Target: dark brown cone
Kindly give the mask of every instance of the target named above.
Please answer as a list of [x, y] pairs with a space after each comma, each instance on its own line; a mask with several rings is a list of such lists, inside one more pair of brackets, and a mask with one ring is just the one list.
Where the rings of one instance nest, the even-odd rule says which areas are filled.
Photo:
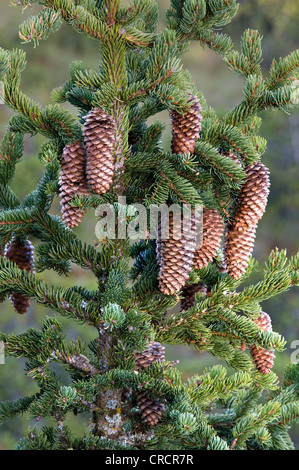
[[[142, 418], [142, 421], [150, 426], [153, 426], [158, 423], [161, 418], [163, 412], [165, 408], [163, 404], [159, 403], [159, 401], [148, 398], [144, 390], [139, 390], [136, 395], [137, 404], [139, 408], [139, 412]], [[137, 370], [142, 370], [156, 362], [165, 360], [165, 348], [160, 342], [154, 341], [149, 343], [146, 349], [140, 353], [141, 352], [135, 352], [136, 366]]]
[[113, 180], [115, 159], [114, 150], [116, 127], [116, 123], [112, 117], [98, 107], [93, 109], [87, 114], [83, 128], [84, 140], [86, 148], [86, 176], [88, 185], [91, 191], [98, 194], [104, 194], [109, 190]]
[[70, 205], [75, 195], [85, 194], [89, 193], [87, 188], [85, 174], [85, 151], [84, 146], [79, 140], [68, 145], [64, 148], [61, 160], [61, 167], [59, 183], [60, 202], [62, 210], [62, 217], [66, 224], [71, 228], [77, 226], [81, 221], [85, 214], [86, 210]]
[[198, 294], [202, 294], [200, 295], [205, 296], [208, 294], [208, 290], [206, 285], [200, 282], [195, 284], [187, 285], [184, 286], [181, 291], [182, 297], [181, 302], [180, 300], [182, 310], [186, 310], [194, 305], [195, 295]]
[[[29, 240], [22, 241], [15, 237], [10, 243], [6, 245], [5, 249], [4, 256], [11, 261], [17, 264], [18, 267], [23, 270], [34, 273], [34, 250], [33, 246]], [[30, 299], [24, 295], [14, 292], [12, 292], [10, 296], [10, 300], [15, 310], [20, 314], [26, 313], [30, 305]]]
[[185, 284], [191, 270], [192, 270], [193, 258], [196, 246], [196, 234], [195, 219], [193, 216], [190, 229], [183, 231], [183, 219], [181, 215], [177, 217], [170, 211], [169, 218], [169, 237], [164, 240], [164, 234], [161, 233], [161, 223], [158, 228], [157, 249], [157, 259], [160, 266], [159, 277], [159, 289], [166, 295], [172, 295], [180, 290]]
[[[260, 348], [253, 345], [250, 349], [252, 358], [258, 370], [263, 374], [267, 374], [271, 371], [274, 364], [274, 360], [275, 356], [274, 351], [265, 349], [266, 348]], [[272, 331], [272, 327], [271, 320], [270, 316], [266, 313], [262, 312], [258, 319], [254, 321], [262, 331]]]
[[194, 269], [201, 269], [207, 266], [213, 259], [217, 253], [221, 246], [222, 239], [224, 232], [224, 225], [223, 220], [220, 214], [217, 210], [213, 209], [205, 208], [203, 211], [203, 220], [202, 239], [202, 243], [201, 247], [195, 251], [193, 262]]
[[137, 370], [143, 369], [158, 361], [164, 361], [165, 359], [165, 347], [160, 344], [159, 342], [155, 341], [154, 341], [150, 343], [149, 344], [145, 350], [141, 352], [135, 352], [135, 354], [136, 366]]
[[173, 153], [178, 154], [193, 153], [195, 148], [196, 142], [199, 137], [199, 134], [201, 130], [201, 124], [202, 118], [201, 111], [202, 109], [197, 96], [192, 95], [190, 99], [192, 103], [190, 107], [182, 114], [175, 111], [171, 111], [172, 136], [171, 149]]
[[137, 403], [142, 420], [146, 424], [150, 426], [156, 425], [160, 420], [165, 409], [165, 406], [157, 401], [158, 400], [154, 401], [146, 396], [142, 390], [137, 392], [136, 397]]
[[245, 272], [251, 255], [253, 250], [257, 226], [259, 220], [264, 213], [267, 203], [270, 183], [269, 180], [269, 171], [262, 163], [257, 162], [246, 167], [247, 178], [241, 190], [238, 200], [233, 220], [227, 228], [225, 244], [224, 248], [228, 274], [232, 277], [236, 279], [240, 278]]

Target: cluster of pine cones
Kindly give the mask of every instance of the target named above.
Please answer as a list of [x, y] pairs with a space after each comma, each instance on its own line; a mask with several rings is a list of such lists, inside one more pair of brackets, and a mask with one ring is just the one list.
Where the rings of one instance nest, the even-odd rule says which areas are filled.
[[114, 149], [116, 128], [116, 124], [113, 118], [99, 107], [95, 107], [85, 117], [85, 121], [83, 127], [83, 132], [84, 142], [79, 141], [71, 142], [64, 148], [61, 160], [61, 169], [59, 183], [60, 200], [62, 211], [62, 217], [66, 224], [71, 228], [77, 226], [83, 218], [85, 212], [84, 208], [76, 207], [70, 203], [76, 195], [86, 195], [92, 192], [98, 194], [103, 194], [107, 192], [111, 186], [113, 180], [114, 170]]
[[[192, 269], [202, 269], [214, 260], [219, 250], [223, 247], [224, 261], [224, 269], [233, 279], [238, 279], [245, 273], [253, 249], [258, 222], [265, 212], [270, 186], [268, 169], [259, 161], [244, 167], [247, 177], [241, 188], [234, 211], [230, 220], [224, 220], [222, 216], [218, 210], [206, 207], [203, 211], [202, 224], [202, 245], [197, 249], [192, 236], [196, 231], [196, 227], [191, 227], [191, 237], [182, 236], [179, 240], [174, 238], [173, 233], [182, 228], [182, 223], [169, 214], [169, 237], [164, 240], [161, 235], [161, 226], [158, 227], [158, 235], [156, 243], [157, 259], [159, 266], [159, 288], [166, 295], [172, 295], [181, 292], [181, 308], [186, 309], [192, 306], [196, 294], [207, 295], [207, 288], [202, 283], [190, 285], [186, 282]], [[171, 116], [172, 128], [172, 141], [171, 148], [174, 153], [180, 154], [193, 153], [200, 134], [202, 117], [200, 104], [197, 96], [191, 96], [191, 105], [185, 113], [172, 112]], [[273, 364], [274, 352], [252, 346], [250, 351], [257, 368], [262, 373], [269, 373]], [[271, 321], [269, 316], [264, 312], [255, 323], [264, 331], [271, 331]], [[226, 155], [242, 166], [238, 156], [231, 151]]]

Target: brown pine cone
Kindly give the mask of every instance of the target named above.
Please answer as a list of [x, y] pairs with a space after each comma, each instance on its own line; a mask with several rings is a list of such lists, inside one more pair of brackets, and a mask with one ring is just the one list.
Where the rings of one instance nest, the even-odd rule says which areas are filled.
[[[172, 295], [177, 292], [184, 286], [187, 279], [192, 268], [194, 254], [196, 246], [196, 236], [195, 217], [192, 218], [191, 226], [189, 230], [183, 230], [183, 222], [182, 215], [177, 216], [170, 212], [169, 215], [169, 237], [165, 239], [161, 229], [161, 222], [158, 228], [158, 237], [156, 242], [157, 250], [157, 259], [160, 266], [159, 277], [159, 289], [166, 295]], [[162, 222], [162, 227], [165, 227], [165, 218]]]
[[241, 189], [233, 219], [227, 227], [225, 244], [224, 248], [228, 274], [236, 279], [240, 278], [245, 272], [251, 255], [253, 250], [257, 226], [259, 220], [264, 213], [266, 207], [270, 184], [269, 179], [269, 171], [262, 163], [258, 162], [246, 167], [247, 178]]
[[150, 398], [148, 398], [142, 390], [141, 390], [136, 393], [136, 397], [137, 403], [142, 420], [146, 424], [150, 426], [156, 425], [160, 420], [165, 409], [165, 407], [163, 404], [156, 400], [155, 401]]
[[199, 134], [201, 130], [201, 124], [202, 118], [201, 111], [202, 109], [197, 96], [192, 95], [190, 99], [191, 105], [183, 114], [176, 111], [170, 112], [172, 128], [172, 136], [171, 149], [173, 153], [180, 154], [193, 153], [196, 145], [196, 141], [199, 137]]
[[[14, 237], [11, 242], [6, 245], [5, 249], [4, 256], [11, 261], [17, 264], [18, 267], [23, 270], [34, 273], [34, 250], [33, 246], [29, 240], [22, 241], [18, 238]], [[10, 296], [10, 300], [15, 310], [20, 314], [25, 314], [30, 306], [30, 299], [22, 294], [16, 292], [12, 292]]]
[[61, 167], [59, 183], [60, 202], [62, 210], [62, 218], [69, 227], [75, 227], [80, 223], [86, 211], [85, 210], [71, 205], [70, 203], [75, 195], [88, 194], [89, 192], [87, 188], [85, 174], [85, 151], [84, 146], [79, 140], [68, 145], [64, 148], [61, 160]]
[[85, 122], [83, 126], [84, 141], [86, 148], [86, 176], [88, 185], [91, 191], [98, 194], [104, 194], [109, 190], [113, 180], [115, 159], [114, 152], [116, 124], [113, 118], [99, 107], [96, 107], [89, 112], [85, 118]]
[[224, 233], [224, 225], [223, 220], [220, 214], [217, 210], [213, 209], [205, 208], [203, 212], [202, 244], [200, 248], [195, 251], [193, 262], [194, 269], [201, 269], [205, 267], [212, 261], [220, 247], [221, 247], [222, 237]]
[[[142, 418], [142, 421], [150, 426], [157, 424], [161, 418], [163, 412], [165, 408], [158, 400], [154, 400], [148, 397], [145, 391], [141, 389], [136, 394], [137, 404], [139, 408], [139, 412]], [[154, 341], [149, 343], [147, 347], [144, 351], [140, 352], [135, 352], [136, 366], [137, 370], [142, 370], [156, 362], [165, 360], [165, 348], [160, 342]]]
[[149, 344], [145, 350], [141, 352], [135, 352], [136, 367], [138, 371], [139, 370], [143, 369], [158, 361], [164, 361], [165, 359], [165, 347], [160, 344], [159, 342], [155, 341], [154, 341], [150, 343]]
[[[271, 371], [274, 364], [274, 360], [275, 356], [274, 351], [265, 349], [266, 348], [260, 348], [253, 345], [250, 349], [251, 355], [254, 362], [258, 370], [263, 374], [267, 374]], [[254, 321], [262, 331], [272, 331], [272, 325], [270, 316], [266, 312], [262, 312], [258, 319]]]
[[184, 286], [181, 291], [182, 297], [181, 302], [180, 300], [182, 310], [186, 310], [194, 305], [195, 295], [198, 294], [202, 294], [200, 295], [205, 296], [208, 294], [208, 290], [206, 285], [200, 282], [199, 283], [193, 284], [189, 284]]

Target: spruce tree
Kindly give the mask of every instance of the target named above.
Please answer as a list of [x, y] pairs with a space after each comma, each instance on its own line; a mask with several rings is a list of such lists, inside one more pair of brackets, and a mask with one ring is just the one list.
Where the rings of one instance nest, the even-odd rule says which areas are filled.
[[[288, 257], [285, 250], [272, 250], [259, 282], [250, 281], [259, 264], [252, 256], [257, 224], [265, 211], [269, 189], [269, 171], [261, 161], [267, 144], [259, 132], [265, 109], [291, 110], [298, 102], [299, 50], [273, 62], [266, 77], [261, 67], [262, 58], [261, 37], [257, 30], [245, 30], [238, 48], [221, 29], [237, 15], [237, 0], [170, 0], [165, 30], [157, 31], [158, 5], [154, 0], [132, 0], [128, 6], [117, 0], [15, 0], [11, 3], [22, 8], [39, 3], [41, 11], [20, 25], [20, 39], [35, 45], [49, 37], [64, 23], [99, 43], [99, 64], [89, 71], [82, 62], [71, 63], [68, 81], [51, 93], [52, 103], [42, 107], [21, 91], [20, 80], [27, 63], [23, 49], [0, 50], [0, 78], [4, 86], [4, 103], [14, 111], [3, 137], [0, 152], [0, 243], [0, 300], [10, 299], [17, 313], [25, 314], [29, 300], [53, 310], [53, 315], [45, 317], [42, 329], [32, 328], [21, 334], [0, 333], [6, 355], [26, 359], [25, 373], [38, 386], [38, 393], [1, 403], [0, 421], [22, 415], [37, 418], [42, 425], [32, 428], [16, 445], [17, 450], [118, 450], [167, 449], [190, 450], [294, 450], [289, 428], [299, 420], [299, 366], [290, 363], [281, 382], [272, 369], [274, 356], [285, 349], [286, 340], [271, 327], [271, 312], [264, 312], [262, 302], [299, 284], [299, 253]], [[189, 206], [192, 217], [197, 206], [203, 207], [203, 243], [197, 247], [187, 235], [177, 240], [174, 236], [175, 221], [170, 216], [169, 238], [162, 239], [159, 226], [155, 237], [146, 226], [144, 237], [132, 243], [130, 235], [99, 237], [97, 246], [85, 244], [76, 234], [77, 224], [84, 224], [84, 213], [95, 210], [101, 224], [107, 215], [97, 209], [103, 205], [114, 212], [116, 229], [142, 225], [136, 211], [137, 203], [149, 213], [152, 207]], [[244, 78], [244, 98], [221, 118], [209, 105], [180, 61], [182, 56], [194, 41], [220, 55], [227, 67]], [[38, 134], [46, 139], [37, 156], [46, 168], [40, 182], [22, 201], [11, 187], [15, 169], [22, 157], [24, 136]], [[183, 381], [176, 363], [167, 360], [165, 345], [178, 343], [215, 356], [221, 363]], [[67, 289], [59, 286], [59, 276], [66, 276], [75, 264], [92, 273], [98, 284], [94, 291], [76, 285]], [[88, 343], [67, 340], [59, 316], [94, 328], [95, 339]], [[169, 112], [173, 138], [168, 152], [161, 144], [165, 124], [148, 119], [165, 110]], [[66, 421], [69, 415], [89, 414], [89, 422], [83, 435], [75, 436]], [[57, 274], [57, 285], [48, 285], [41, 276], [48, 269]], [[51, 209], [55, 196], [61, 200], [61, 216], [53, 215]], [[66, 386], [54, 365], [62, 366], [70, 377]]]

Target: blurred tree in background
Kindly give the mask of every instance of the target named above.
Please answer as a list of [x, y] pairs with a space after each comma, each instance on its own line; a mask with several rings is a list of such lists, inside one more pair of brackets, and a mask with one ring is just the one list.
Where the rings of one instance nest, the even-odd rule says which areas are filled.
[[[264, 163], [270, 169], [272, 186], [267, 210], [259, 225], [254, 255], [262, 262], [273, 248], [287, 248], [289, 256], [298, 250], [299, 216], [299, 114], [290, 115], [273, 112], [264, 114], [262, 133], [268, 141], [268, 149], [264, 157]], [[18, 36], [19, 26], [27, 17], [35, 13], [35, 7], [18, 10], [13, 9], [8, 0], [1, 0], [0, 13], [0, 46], [9, 49], [16, 47], [26, 50], [28, 61], [31, 65], [24, 74], [22, 85], [24, 92], [43, 105], [48, 103], [48, 91], [63, 84], [67, 78], [69, 64], [75, 60], [82, 60], [86, 67], [95, 67], [99, 60], [97, 43], [89, 40], [69, 29], [64, 25], [49, 42], [41, 42], [38, 48], [23, 44]], [[239, 39], [245, 28], [258, 29], [263, 38], [265, 66], [270, 68], [266, 58], [285, 56], [289, 51], [299, 47], [298, 29], [299, 5], [298, 0], [240, 0], [240, 8], [236, 19], [223, 30], [232, 37], [237, 49]], [[182, 60], [189, 70], [198, 89], [202, 90], [207, 100], [220, 116], [239, 101], [242, 94], [242, 79], [232, 74], [217, 55], [203, 50], [194, 43]], [[264, 303], [265, 308], [271, 315], [275, 329], [288, 339], [287, 350], [277, 358], [274, 369], [278, 376], [290, 358], [292, 341], [299, 339], [299, 293], [297, 289]], [[18, 167], [14, 184], [20, 197], [34, 188], [42, 173], [42, 165], [35, 156], [42, 142], [40, 135], [25, 139], [25, 159]], [[5, 366], [0, 366], [0, 377], [1, 399], [15, 399], [25, 394], [33, 393], [32, 383], [15, 370], [21, 365], [7, 358]], [[10, 304], [7, 300], [2, 309], [1, 326], [6, 325], [7, 330], [19, 334], [33, 324], [37, 326], [41, 325], [46, 313], [33, 302], [29, 315], [16, 318]], [[213, 363], [213, 357], [175, 346], [168, 348], [168, 358], [181, 358], [179, 367], [187, 377], [195, 372], [200, 373], [204, 367]], [[0, 449], [10, 449], [16, 441], [32, 423], [21, 419], [0, 429]], [[78, 229], [81, 239], [92, 242], [94, 237], [95, 219], [91, 211], [86, 218], [84, 226]], [[94, 280], [90, 278], [78, 268], [71, 273], [76, 277], [76, 283], [92, 289]], [[1, 105], [0, 122], [0, 139], [11, 115], [7, 107]], [[165, 12], [169, 5], [169, 0], [159, 0], [161, 29], [164, 25]], [[170, 142], [170, 128], [168, 112], [161, 115], [167, 126], [164, 145]], [[73, 279], [62, 277], [61, 285], [72, 285]], [[76, 339], [77, 333], [72, 325], [69, 329], [69, 337]], [[299, 449], [299, 431], [293, 438], [297, 449]], [[73, 426], [81, 426], [78, 417]], [[56, 211], [60, 211], [59, 201], [56, 201]], [[61, 319], [67, 327], [68, 320]], [[52, 274], [48, 273], [50, 284]], [[86, 338], [90, 334], [87, 327]]]

